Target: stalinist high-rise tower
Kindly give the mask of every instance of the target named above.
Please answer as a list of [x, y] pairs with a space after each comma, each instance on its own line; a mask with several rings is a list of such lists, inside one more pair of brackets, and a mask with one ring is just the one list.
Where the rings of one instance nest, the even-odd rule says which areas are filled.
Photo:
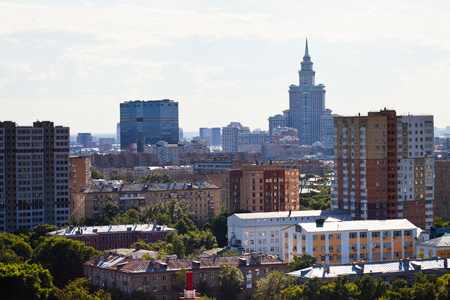
[[305, 52], [299, 73], [299, 85], [290, 85], [289, 90], [289, 110], [287, 124], [290, 127], [296, 128], [298, 131], [298, 136], [301, 144], [306, 145], [311, 145], [317, 141], [321, 141], [321, 117], [325, 111], [325, 86], [322, 84], [315, 85], [315, 73], [308, 49], [308, 41], [306, 40]]

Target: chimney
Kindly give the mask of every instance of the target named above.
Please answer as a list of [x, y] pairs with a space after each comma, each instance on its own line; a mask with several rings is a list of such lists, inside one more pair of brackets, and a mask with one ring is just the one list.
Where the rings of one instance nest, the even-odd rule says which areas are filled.
[[247, 264], [247, 260], [246, 259], [241, 257], [241, 258], [238, 259], [238, 266], [245, 266]]
[[292, 216], [291, 215], [291, 211], [292, 212], [290, 208], [289, 211], [288, 217]]

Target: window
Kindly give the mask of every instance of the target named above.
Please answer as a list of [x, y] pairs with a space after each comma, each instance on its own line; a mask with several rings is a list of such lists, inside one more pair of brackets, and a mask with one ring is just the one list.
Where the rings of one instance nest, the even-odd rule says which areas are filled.
[[360, 238], [367, 238], [367, 232], [360, 232]]
[[372, 232], [372, 238], [379, 238], [380, 236], [380, 232]]
[[401, 231], [394, 231], [393, 234], [394, 237], [401, 237], [402, 235]]
[[404, 232], [404, 236], [412, 236], [412, 230], [405, 230]]
[[313, 237], [313, 241], [317, 241], [317, 235], [314, 235]]
[[325, 251], [325, 246], [321, 246], [321, 251]]
[[321, 240], [325, 240], [325, 235], [321, 235]]
[[333, 235], [329, 235], [329, 240], [333, 240]]
[[349, 238], [352, 239], [357, 238], [357, 233], [355, 232], [350, 232], [349, 234]]

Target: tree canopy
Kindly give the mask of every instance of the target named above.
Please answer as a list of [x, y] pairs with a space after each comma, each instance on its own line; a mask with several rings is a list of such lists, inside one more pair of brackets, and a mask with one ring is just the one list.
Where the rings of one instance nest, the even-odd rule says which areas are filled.
[[219, 295], [218, 300], [235, 300], [239, 294], [243, 292], [242, 284], [244, 281], [244, 277], [241, 271], [237, 267], [226, 264], [220, 264], [221, 270], [219, 275], [219, 279], [221, 283], [219, 287]]

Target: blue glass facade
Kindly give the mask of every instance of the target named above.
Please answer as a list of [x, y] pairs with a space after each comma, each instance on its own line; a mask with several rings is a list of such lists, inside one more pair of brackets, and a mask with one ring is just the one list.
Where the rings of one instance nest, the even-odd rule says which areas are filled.
[[171, 100], [166, 99], [154, 101], [129, 101], [120, 104], [120, 137], [122, 150], [130, 150], [133, 143], [138, 145], [138, 153], [141, 145], [148, 144], [154, 144], [162, 140], [172, 144], [178, 143], [179, 131], [178, 102]]

